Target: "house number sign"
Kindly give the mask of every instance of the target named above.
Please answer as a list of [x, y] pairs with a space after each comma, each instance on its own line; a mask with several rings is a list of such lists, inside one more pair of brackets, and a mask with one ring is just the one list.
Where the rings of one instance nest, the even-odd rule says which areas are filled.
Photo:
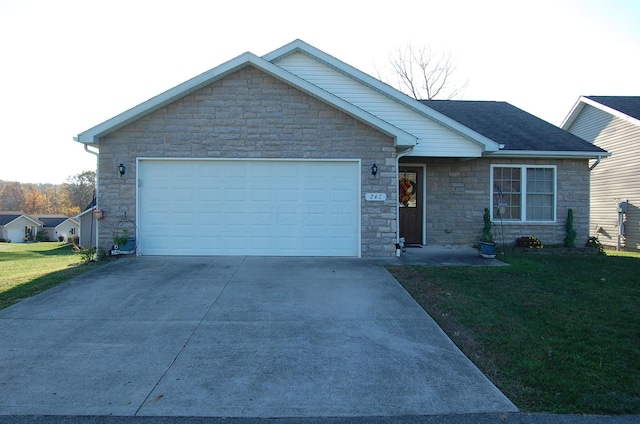
[[365, 200], [368, 201], [386, 201], [386, 193], [366, 193], [365, 196]]

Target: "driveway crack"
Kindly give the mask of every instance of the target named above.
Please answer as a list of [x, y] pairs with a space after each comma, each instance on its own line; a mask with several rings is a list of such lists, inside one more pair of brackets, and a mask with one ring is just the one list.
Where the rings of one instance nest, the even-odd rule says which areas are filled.
[[204, 320], [225, 290], [240, 268], [245, 262], [247, 257], [245, 256], [232, 274], [225, 283], [223, 287], [208, 308], [191, 332], [188, 338], [178, 352], [174, 357], [169, 365], [160, 377], [136, 410], [133, 416], [138, 416], [138, 415], [143, 407], [149, 400], [154, 392], [176, 362], [178, 358], [184, 351], [196, 332], [200, 327]]

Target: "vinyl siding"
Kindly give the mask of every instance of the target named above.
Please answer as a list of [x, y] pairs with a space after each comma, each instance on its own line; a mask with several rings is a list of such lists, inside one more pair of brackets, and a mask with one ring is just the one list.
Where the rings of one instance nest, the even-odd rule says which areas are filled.
[[406, 107], [377, 90], [364, 88], [363, 84], [336, 70], [302, 53], [294, 53], [278, 60], [275, 64], [292, 73], [372, 114], [413, 135], [420, 139], [411, 156], [438, 157], [480, 157], [482, 153], [482, 146], [451, 130], [423, 115]]
[[[604, 159], [591, 173], [591, 194], [590, 231], [592, 235], [598, 235], [599, 239], [605, 246], [617, 247], [618, 222], [617, 205], [619, 201], [628, 199], [629, 205], [625, 226], [626, 238], [622, 243], [625, 250], [640, 250], [640, 185], [640, 127], [590, 105], [585, 106], [568, 130], [572, 133], [612, 153], [611, 157]], [[595, 233], [601, 227], [600, 234]]]

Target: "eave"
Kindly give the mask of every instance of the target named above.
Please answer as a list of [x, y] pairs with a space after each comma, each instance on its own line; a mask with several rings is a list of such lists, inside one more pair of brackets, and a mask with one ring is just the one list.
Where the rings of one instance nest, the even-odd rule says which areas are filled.
[[98, 146], [101, 138], [179, 99], [236, 71], [248, 66], [253, 66], [288, 84], [292, 85], [302, 91], [331, 105], [336, 108], [394, 138], [396, 147], [410, 147], [416, 144], [417, 138], [406, 132], [336, 96], [281, 68], [251, 53], [247, 52], [235, 58], [154, 97], [114, 117], [79, 134], [74, 140], [87, 145]]

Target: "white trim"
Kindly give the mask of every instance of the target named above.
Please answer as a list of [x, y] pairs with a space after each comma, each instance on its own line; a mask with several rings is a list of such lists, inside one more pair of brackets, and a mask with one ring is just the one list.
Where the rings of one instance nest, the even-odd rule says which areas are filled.
[[305, 80], [251, 53], [248, 52], [166, 91], [78, 135], [74, 140], [81, 143], [97, 145], [100, 138], [156, 110], [224, 77], [229, 74], [247, 66], [253, 66], [337, 108], [363, 122], [394, 138], [397, 146], [412, 146], [416, 144], [417, 138], [397, 127], [312, 84]]
[[559, 151], [543, 151], [521, 150], [504, 150], [502, 151], [488, 154], [484, 157], [524, 158], [522, 157], [531, 158], [576, 159], [595, 159], [599, 157], [606, 157], [611, 156], [611, 153], [602, 151], [598, 152]]
[[566, 130], [570, 127], [580, 114], [584, 108], [585, 104], [591, 106], [637, 126], [640, 126], [640, 120], [630, 116], [614, 108], [605, 105], [595, 100], [589, 98], [585, 96], [581, 96], [562, 123], [560, 127]]
[[[493, 202], [494, 192], [494, 168], [521, 168], [521, 186], [520, 195], [521, 201], [520, 205], [521, 211], [521, 218], [518, 220], [501, 220], [501, 223], [508, 224], [552, 224], [557, 223], [557, 209], [558, 187], [558, 174], [557, 165], [543, 165], [521, 164], [491, 164], [490, 169], [490, 195], [489, 204], [492, 220], [500, 219], [493, 216], [494, 206]], [[552, 220], [526, 220], [527, 195], [526, 186], [527, 168], [543, 169], [554, 169], [553, 218]]]
[[484, 151], [499, 151], [499, 144], [426, 105], [383, 82], [308, 44], [298, 39], [263, 56], [265, 60], [272, 62], [296, 52], [301, 52], [337, 70], [359, 82], [381, 93], [411, 109], [433, 120], [447, 128], [484, 147]]
[[4, 227], [5, 227], [11, 224], [16, 221], [22, 217], [23, 217], [35, 224], [37, 226], [43, 226], [43, 222], [39, 221], [40, 220], [35, 220], [28, 215], [26, 214], [20, 214], [20, 215], [11, 221], [10, 221], [5, 224], [1, 226]]

